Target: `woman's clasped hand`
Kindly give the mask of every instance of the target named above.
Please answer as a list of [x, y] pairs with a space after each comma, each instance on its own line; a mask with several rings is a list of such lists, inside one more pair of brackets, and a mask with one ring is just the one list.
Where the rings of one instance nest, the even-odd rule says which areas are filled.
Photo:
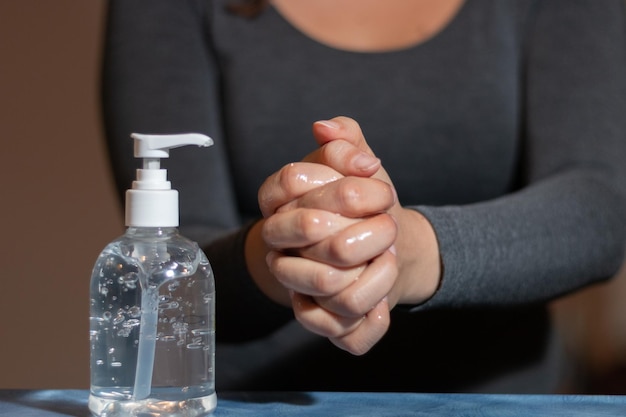
[[327, 338], [337, 346], [357, 355], [365, 353], [385, 334], [390, 324], [389, 310], [399, 303], [420, 303], [432, 296], [439, 284], [440, 268], [438, 248], [432, 227], [417, 211], [401, 208], [392, 182], [378, 159], [368, 146], [357, 121], [346, 117], [337, 117], [331, 120], [313, 123], [313, 134], [320, 147], [299, 162], [288, 164], [268, 178], [259, 189], [259, 204], [264, 218], [260, 234], [268, 251], [266, 261], [271, 274], [288, 295], [296, 318], [305, 328]]

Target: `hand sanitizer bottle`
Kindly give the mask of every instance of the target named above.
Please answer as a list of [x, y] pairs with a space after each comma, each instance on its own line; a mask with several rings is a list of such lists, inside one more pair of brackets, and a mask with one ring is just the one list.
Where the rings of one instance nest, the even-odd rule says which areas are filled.
[[91, 277], [90, 298], [91, 387], [88, 405], [93, 415], [101, 417], [126, 416], [198, 417], [210, 415], [216, 406], [214, 375], [215, 346], [214, 333], [214, 277], [208, 260], [197, 244], [181, 236], [178, 231], [178, 192], [171, 189], [166, 170], [160, 168], [160, 159], [169, 157], [169, 149], [186, 145], [210, 146], [214, 141], [201, 134], [155, 135], [132, 134], [135, 141], [135, 157], [143, 158], [143, 168], [137, 170], [137, 177], [126, 194], [126, 232], [104, 248], [96, 262]]

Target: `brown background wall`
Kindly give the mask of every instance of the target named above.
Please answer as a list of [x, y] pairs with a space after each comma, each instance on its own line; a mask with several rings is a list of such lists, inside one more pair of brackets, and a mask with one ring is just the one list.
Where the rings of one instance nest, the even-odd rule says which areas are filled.
[[97, 81], [104, 2], [100, 0], [0, 0], [0, 121], [1, 153], [0, 217], [2, 238], [0, 246], [0, 387], [88, 387], [88, 287], [91, 269], [97, 255], [107, 242], [122, 232], [122, 217], [114, 195], [105, 158], [97, 104]]
[[[88, 283], [93, 262], [104, 245], [123, 231], [121, 210], [115, 198], [104, 151], [98, 104], [98, 71], [105, 0], [0, 0], [0, 135], [2, 139], [0, 174], [0, 355], [0, 388], [86, 388], [88, 383]], [[626, 273], [607, 286], [591, 289], [562, 301], [555, 308], [559, 322], [569, 346], [581, 358], [581, 364], [592, 364], [593, 375], [604, 376], [615, 371], [626, 355]], [[601, 383], [602, 389], [615, 389], [615, 385]], [[626, 393], [626, 386], [620, 382], [619, 389]]]

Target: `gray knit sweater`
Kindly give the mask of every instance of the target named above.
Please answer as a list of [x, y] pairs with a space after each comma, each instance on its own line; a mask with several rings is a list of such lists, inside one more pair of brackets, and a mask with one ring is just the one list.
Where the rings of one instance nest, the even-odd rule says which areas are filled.
[[[317, 339], [292, 358], [285, 356], [266, 373], [251, 376], [235, 388], [427, 391], [465, 391], [538, 364], [548, 370], [546, 356], [549, 334], [545, 302], [613, 275], [621, 264], [626, 240], [626, 30], [622, 0], [467, 0], [452, 22], [432, 39], [410, 48], [384, 53], [358, 53], [334, 49], [304, 36], [271, 7], [254, 20], [226, 13], [224, 1], [178, 0], [111, 0], [107, 29], [103, 77], [104, 120], [115, 177], [121, 192], [130, 186], [137, 163], [132, 157], [131, 132], [162, 133], [197, 131], [211, 135], [217, 144], [209, 149], [174, 149], [167, 166], [173, 186], [180, 191], [181, 231], [203, 245], [216, 273], [218, 340], [240, 342], [265, 336], [292, 319], [291, 311], [267, 301], [251, 282], [242, 257], [246, 224], [258, 217], [257, 190], [264, 179], [286, 163], [298, 160], [316, 147], [309, 128], [315, 120], [346, 114], [360, 122], [367, 140], [391, 176], [403, 205], [421, 211], [435, 227], [444, 267], [442, 286], [425, 305], [396, 308], [389, 333], [370, 353], [357, 359]], [[545, 391], [545, 375], [503, 391]]]

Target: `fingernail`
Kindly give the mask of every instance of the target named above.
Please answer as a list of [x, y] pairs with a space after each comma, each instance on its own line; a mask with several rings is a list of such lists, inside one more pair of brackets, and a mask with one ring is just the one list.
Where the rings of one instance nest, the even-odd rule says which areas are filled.
[[319, 120], [321, 121], [317, 121], [314, 123], [320, 124], [329, 128], [334, 129], [338, 129], [341, 127], [340, 124], [334, 121], [328, 120]]
[[380, 164], [380, 160], [376, 157], [364, 152], [362, 152], [354, 158], [353, 162], [356, 168], [361, 169], [359, 170], [365, 171], [369, 170], [375, 167]]

